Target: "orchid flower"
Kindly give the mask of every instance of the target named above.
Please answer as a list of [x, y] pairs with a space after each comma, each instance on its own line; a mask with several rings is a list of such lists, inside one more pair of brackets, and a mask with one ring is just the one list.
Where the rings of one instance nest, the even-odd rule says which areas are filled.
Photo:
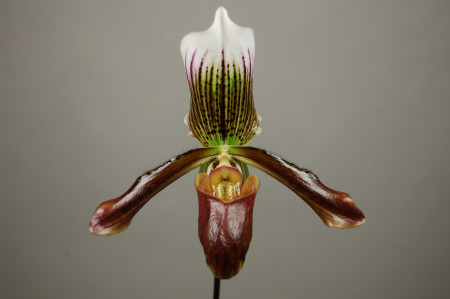
[[118, 233], [126, 229], [137, 212], [155, 195], [183, 175], [199, 167], [200, 171], [194, 183], [197, 192], [199, 205], [198, 234], [205, 253], [207, 263], [216, 278], [224, 279], [234, 277], [241, 269], [252, 238], [252, 226], [253, 208], [260, 181], [255, 175], [249, 175], [248, 165], [258, 168], [288, 187], [304, 200], [317, 214], [327, 226], [343, 228], [357, 227], [366, 221], [363, 213], [357, 208], [349, 195], [329, 188], [322, 183], [315, 174], [262, 149], [246, 146], [261, 130], [259, 126], [260, 119], [255, 110], [252, 93], [254, 54], [254, 38], [252, 29], [239, 26], [229, 19], [226, 9], [220, 7], [216, 12], [214, 22], [210, 28], [202, 32], [194, 32], [187, 35], [181, 40], [181, 50], [190, 90], [190, 109], [185, 121], [189, 128], [189, 134], [199, 140], [204, 147], [190, 150], [173, 158], [159, 166], [140, 175], [131, 187], [122, 196], [106, 201], [99, 205], [91, 219], [90, 228], [92, 233], [100, 235], [109, 235]]

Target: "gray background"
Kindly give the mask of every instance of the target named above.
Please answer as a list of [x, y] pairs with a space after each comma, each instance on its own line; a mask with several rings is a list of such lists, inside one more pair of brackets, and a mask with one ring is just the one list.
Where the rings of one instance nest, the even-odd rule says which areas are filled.
[[196, 173], [190, 173], [156, 196], [135, 218], [128, 230], [111, 238], [90, 235], [87, 224], [98, 203], [122, 194], [140, 173], [200, 144], [190, 137], [182, 121], [189, 108], [187, 84], [178, 45], [186, 33], [205, 29], [211, 24], [215, 9], [223, 3], [236, 23], [254, 28], [256, 39], [256, 59], [254, 89], [256, 109], [262, 117], [262, 134], [251, 143], [272, 151], [301, 166], [311, 168], [328, 186], [350, 193], [367, 217], [367, 223], [358, 229], [342, 230], [325, 227], [315, 213], [292, 192], [266, 174], [253, 170], [262, 179], [254, 213], [254, 235], [243, 270], [237, 277], [222, 283], [222, 298], [445, 298], [450, 278], [449, 214], [450, 144], [450, 5], [448, 1], [98, 1], [0, 1], [0, 103], [1, 107], [0, 298], [209, 298], [212, 294], [212, 276], [206, 265], [197, 233], [197, 200], [193, 183]]

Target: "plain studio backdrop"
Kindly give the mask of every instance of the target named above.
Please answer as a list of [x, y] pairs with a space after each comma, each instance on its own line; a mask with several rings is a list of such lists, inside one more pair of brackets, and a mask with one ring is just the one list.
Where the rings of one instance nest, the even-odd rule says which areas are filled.
[[0, 296], [6, 298], [212, 298], [213, 277], [207, 266], [197, 234], [197, 198], [193, 183], [197, 170], [183, 177], [154, 197], [137, 215], [127, 231], [106, 238], [89, 233], [89, 220], [98, 203], [121, 195], [141, 173], [200, 143], [188, 136], [183, 119], [189, 108], [189, 92], [179, 48], [180, 39], [187, 33], [209, 28], [217, 7], [224, 4], [235, 23], [254, 28], [256, 43], [254, 86], [255, 105], [262, 118], [262, 134], [254, 138], [251, 144], [272, 151], [301, 166], [312, 169], [327, 186], [349, 193], [368, 219], [360, 228], [345, 230], [326, 227], [311, 209], [289, 189], [262, 172], [251, 169], [262, 180], [254, 209], [253, 238], [243, 269], [235, 278], [222, 282], [222, 298], [445, 298], [450, 280], [450, 200], [450, 1], [195, 1], [4, 1], [0, 1], [0, 111], [1, 115]]

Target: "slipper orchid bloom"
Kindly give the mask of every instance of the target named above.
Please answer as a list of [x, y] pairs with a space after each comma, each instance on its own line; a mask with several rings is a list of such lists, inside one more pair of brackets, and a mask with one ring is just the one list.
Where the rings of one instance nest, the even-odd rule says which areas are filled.
[[197, 192], [199, 205], [198, 234], [205, 253], [207, 263], [216, 278], [224, 279], [234, 277], [242, 267], [252, 236], [252, 222], [254, 201], [259, 187], [258, 177], [249, 174], [248, 165], [258, 168], [288, 187], [303, 199], [317, 214], [327, 226], [343, 228], [357, 227], [366, 221], [363, 213], [357, 208], [349, 195], [329, 188], [322, 183], [315, 174], [262, 149], [246, 146], [261, 130], [259, 126], [260, 119], [255, 110], [252, 91], [254, 51], [254, 38], [252, 29], [239, 26], [230, 20], [225, 9], [221, 6], [216, 12], [214, 22], [207, 31], [190, 33], [183, 38], [181, 44], [181, 53], [184, 61], [190, 92], [190, 110], [185, 119], [190, 135], [198, 139], [204, 147], [190, 150], [139, 176], [132, 186], [120, 197], [106, 201], [99, 205], [91, 219], [90, 228], [92, 233], [100, 235], [109, 235], [118, 233], [126, 229], [137, 212], [155, 195], [181, 176], [199, 167], [200, 171], [194, 183]]

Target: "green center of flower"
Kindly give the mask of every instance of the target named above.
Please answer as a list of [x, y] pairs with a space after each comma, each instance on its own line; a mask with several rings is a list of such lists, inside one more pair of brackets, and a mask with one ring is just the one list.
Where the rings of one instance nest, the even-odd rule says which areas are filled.
[[187, 121], [191, 132], [193, 136], [200, 140], [201, 143], [207, 146], [232, 145], [243, 145], [248, 144], [254, 135], [258, 133], [259, 119], [254, 107], [252, 89], [252, 74], [250, 69], [238, 67], [236, 61], [225, 61], [222, 56], [222, 61], [215, 64], [209, 65], [200, 64], [199, 68], [194, 74], [189, 82], [191, 93], [191, 105]]

